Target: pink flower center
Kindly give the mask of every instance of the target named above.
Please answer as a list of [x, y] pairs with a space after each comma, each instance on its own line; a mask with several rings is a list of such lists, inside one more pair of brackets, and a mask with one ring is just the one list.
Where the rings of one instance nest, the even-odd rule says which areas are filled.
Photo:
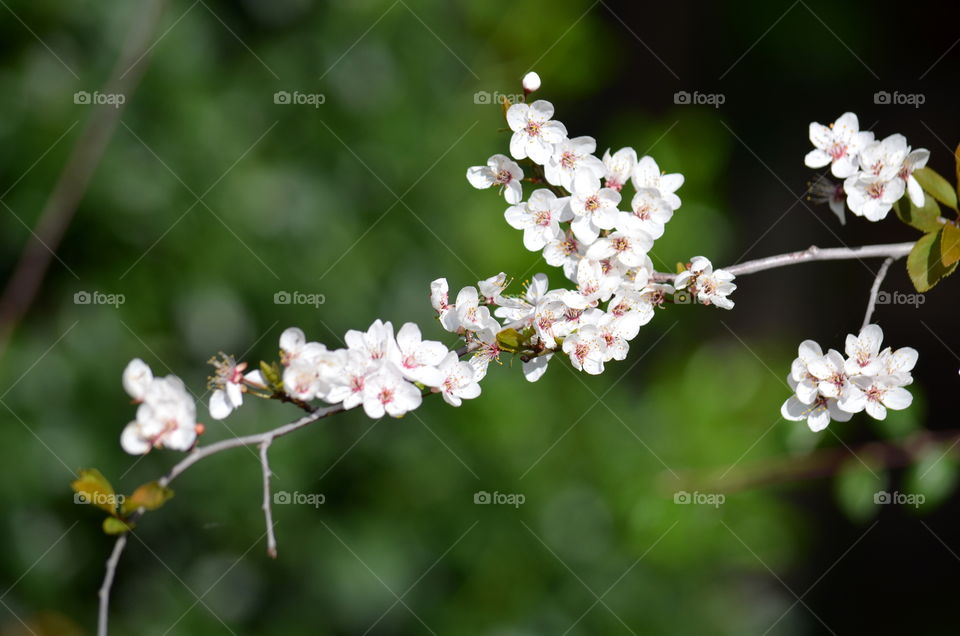
[[614, 250], [621, 253], [630, 249], [630, 244], [629, 240], [625, 237], [620, 236], [613, 239], [611, 243]]
[[550, 224], [552, 216], [549, 210], [540, 210], [535, 212], [534, 213], [534, 221], [536, 225], [544, 227], [548, 227]]
[[561, 167], [567, 170], [571, 170], [576, 166], [577, 160], [577, 156], [573, 152], [567, 151], [562, 153], [560, 161]]
[[394, 400], [394, 390], [387, 388], [383, 388], [378, 395], [378, 399], [380, 400], [382, 404], [388, 404]]
[[828, 153], [834, 161], [835, 161], [843, 157], [847, 152], [847, 145], [836, 142], [829, 149]]
[[510, 172], [504, 168], [497, 172], [497, 173], [495, 182], [500, 185], [506, 185], [512, 181], [512, 176]]
[[582, 362], [587, 356], [590, 352], [590, 348], [587, 344], [583, 343], [577, 343], [575, 347], [574, 354], [577, 359]]
[[586, 199], [584, 203], [584, 207], [587, 211], [592, 212], [600, 208], [600, 201], [598, 195], [592, 195]]
[[528, 136], [532, 137], [539, 136], [542, 124], [538, 122], [529, 119], [524, 129]]
[[885, 188], [885, 184], [881, 182], [877, 182], [869, 185], [866, 189], [866, 193], [873, 199], [879, 199], [883, 196]]

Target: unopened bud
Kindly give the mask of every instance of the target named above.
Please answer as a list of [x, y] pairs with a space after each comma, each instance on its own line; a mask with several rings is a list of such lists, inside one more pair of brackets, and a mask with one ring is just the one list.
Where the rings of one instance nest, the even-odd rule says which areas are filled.
[[529, 72], [522, 78], [522, 85], [526, 94], [528, 94], [537, 91], [541, 85], [541, 81], [539, 75], [535, 72]]

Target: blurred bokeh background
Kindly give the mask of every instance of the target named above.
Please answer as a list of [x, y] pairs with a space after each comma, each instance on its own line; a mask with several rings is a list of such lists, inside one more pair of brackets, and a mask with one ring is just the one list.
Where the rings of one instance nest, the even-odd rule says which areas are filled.
[[[533, 68], [571, 134], [596, 136], [599, 151], [629, 145], [686, 177], [680, 209], [653, 254], [662, 268], [701, 253], [722, 264], [808, 247], [911, 240], [917, 234], [892, 218], [874, 225], [853, 217], [842, 227], [826, 207], [805, 202], [807, 125], [852, 110], [880, 137], [896, 132], [933, 152], [931, 166], [949, 176], [960, 128], [956, 115], [957, 29], [941, 4], [917, 2], [884, 12], [869, 2], [446, 2], [441, 0], [77, 2], [2, 0], [0, 6], [0, 278], [8, 281], [69, 158], [80, 143], [79, 165], [95, 169], [36, 294], [7, 338], [0, 362], [0, 499], [0, 634], [88, 634], [94, 632], [97, 588], [113, 540], [102, 533], [97, 509], [73, 504], [69, 484], [77, 468], [95, 466], [125, 492], [163, 473], [178, 457], [164, 450], [138, 460], [122, 453], [117, 436], [134, 412], [119, 382], [128, 359], [141, 356], [159, 373], [177, 373], [202, 398], [211, 355], [221, 350], [254, 361], [275, 359], [281, 329], [294, 324], [333, 347], [348, 328], [364, 328], [375, 318], [419, 322], [427, 337], [442, 338], [426, 296], [429, 281], [445, 275], [455, 288], [502, 271], [521, 279], [548, 268], [502, 220], [503, 200], [468, 186], [464, 170], [507, 148], [501, 111], [486, 98], [519, 93], [519, 77]], [[805, 337], [837, 349], [859, 326], [877, 261], [811, 264], [742, 278], [734, 312], [682, 306], [661, 312], [633, 343], [629, 358], [600, 377], [578, 376], [559, 363], [532, 386], [507, 361], [484, 381], [482, 396], [457, 410], [431, 399], [412, 417], [374, 422], [355, 412], [324, 421], [272, 445], [276, 490], [325, 496], [323, 505], [276, 505], [279, 559], [266, 557], [258, 460], [243, 448], [207, 460], [175, 482], [176, 497], [138, 526], [117, 572], [111, 620], [116, 634], [620, 634], [955, 633], [960, 521], [953, 488], [957, 376], [956, 279], [926, 294], [923, 305], [878, 307], [888, 344], [919, 349], [913, 407], [880, 425], [861, 414], [818, 435], [778, 417], [790, 361]], [[81, 135], [100, 110], [75, 94], [106, 94], [110, 74], [130, 90], [101, 158]], [[254, 402], [224, 422], [208, 422], [207, 440], [264, 430], [298, 416], [291, 406]], [[880, 490], [925, 494], [922, 507], [873, 505]], [[679, 490], [726, 494], [721, 506], [675, 504]], [[924, 95], [922, 106], [875, 104], [877, 90]], [[478, 491], [522, 494], [522, 506], [474, 504]], [[721, 106], [675, 104], [677, 90], [724, 96]], [[277, 292], [322, 294], [320, 306], [274, 303]], [[75, 303], [83, 292], [124, 295], [119, 306]], [[913, 291], [900, 262], [884, 284], [889, 291]], [[321, 103], [275, 103], [279, 91], [290, 93]], [[946, 443], [931, 443], [926, 429], [944, 432]]]

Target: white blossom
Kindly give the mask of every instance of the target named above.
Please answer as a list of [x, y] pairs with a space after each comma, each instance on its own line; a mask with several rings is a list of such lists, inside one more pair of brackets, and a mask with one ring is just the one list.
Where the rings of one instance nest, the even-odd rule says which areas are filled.
[[828, 126], [813, 122], [809, 126], [809, 138], [815, 149], [806, 154], [805, 163], [810, 168], [822, 168], [830, 163], [833, 176], [843, 179], [853, 176], [858, 170], [858, 154], [873, 141], [873, 132], [860, 132], [858, 118], [854, 113], [848, 112], [842, 115], [834, 122]]
[[572, 191], [574, 176], [577, 172], [584, 171], [589, 173], [598, 179], [603, 178], [606, 172], [605, 164], [593, 154], [596, 149], [596, 140], [586, 135], [561, 141], [555, 147], [554, 152], [544, 167], [545, 176], [548, 183], [561, 186], [568, 191]]
[[487, 166], [475, 166], [468, 169], [467, 178], [470, 184], [477, 189], [484, 189], [494, 186], [500, 186], [507, 203], [514, 204], [519, 203], [522, 198], [522, 186], [523, 172], [519, 165], [508, 157], [502, 154], [495, 154], [488, 159]]
[[638, 192], [641, 188], [652, 188], [657, 190], [661, 196], [674, 211], [681, 206], [681, 199], [674, 193], [683, 185], [684, 179], [683, 175], [678, 173], [668, 174], [662, 173], [656, 162], [652, 157], [644, 156], [635, 165], [631, 179], [634, 187]]
[[536, 164], [545, 165], [553, 154], [554, 146], [566, 138], [567, 130], [561, 122], [552, 120], [554, 109], [552, 104], [544, 100], [538, 100], [530, 104], [522, 103], [514, 104], [507, 110], [506, 117], [509, 126], [513, 133], [510, 143], [510, 153], [516, 159], [530, 158]]

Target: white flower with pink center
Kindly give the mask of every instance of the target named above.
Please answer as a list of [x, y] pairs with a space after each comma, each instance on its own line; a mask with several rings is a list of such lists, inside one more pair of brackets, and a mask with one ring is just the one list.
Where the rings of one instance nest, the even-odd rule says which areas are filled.
[[641, 231], [650, 236], [654, 240], [660, 238], [664, 232], [665, 225], [673, 217], [673, 211], [667, 202], [660, 195], [659, 191], [653, 188], [641, 188], [636, 193], [631, 202], [631, 212], [619, 212], [616, 227], [622, 231]]
[[444, 400], [452, 406], [459, 407], [464, 399], [474, 399], [480, 395], [481, 389], [475, 378], [475, 372], [473, 367], [470, 363], [460, 360], [455, 352], [449, 352], [439, 364], [438, 369], [440, 378], [438, 382], [432, 385], [435, 391], [440, 392]]
[[858, 172], [858, 157], [860, 152], [873, 141], [873, 132], [860, 132], [858, 118], [854, 113], [848, 112], [842, 115], [834, 122], [827, 126], [812, 121], [809, 126], [809, 138], [815, 148], [805, 156], [805, 165], [811, 168], [822, 168], [830, 163], [832, 175], [842, 179], [850, 177]]
[[565, 338], [562, 347], [565, 354], [569, 357], [574, 368], [592, 375], [597, 375], [602, 373], [604, 369], [605, 348], [606, 344], [597, 326], [593, 325], [584, 325], [575, 333], [571, 334]]
[[653, 239], [640, 228], [632, 228], [631, 232], [616, 231], [605, 237], [600, 238], [587, 249], [586, 259], [601, 261], [605, 259], [615, 259], [627, 268], [641, 267], [645, 262], [648, 251], [653, 247]]
[[574, 234], [569, 230], [557, 238], [548, 242], [543, 251], [544, 260], [551, 266], [562, 268], [565, 276], [571, 281], [575, 281], [577, 269], [586, 248]]
[[559, 144], [566, 138], [567, 132], [565, 127], [560, 121], [552, 121], [554, 106], [545, 100], [538, 100], [530, 104], [522, 103], [514, 104], [507, 110], [506, 117], [509, 126], [513, 133], [510, 143], [510, 152], [514, 159], [520, 160], [528, 157], [536, 164], [545, 165], [553, 154], [555, 144]]
[[505, 219], [510, 226], [516, 229], [523, 230], [523, 245], [530, 251], [542, 250], [550, 241], [555, 240], [563, 235], [558, 223], [569, 221], [572, 217], [572, 213], [569, 207], [569, 197], [558, 198], [552, 191], [546, 189], [538, 189], [533, 192], [527, 202], [512, 206], [505, 211]]
[[359, 352], [363, 355], [375, 366], [382, 364], [391, 350], [396, 346], [394, 339], [393, 326], [389, 321], [383, 322], [378, 318], [371, 325], [365, 333], [355, 330], [348, 330], [344, 336], [344, 340], [350, 350]]
[[638, 160], [636, 152], [633, 148], [625, 147], [617, 151], [611, 155], [609, 149], [603, 154], [602, 161], [606, 169], [605, 187], [613, 189], [619, 192], [626, 183], [631, 177]]
[[544, 167], [545, 175], [547, 182], [553, 185], [558, 185], [571, 192], [575, 173], [579, 171], [587, 171], [599, 179], [604, 177], [606, 170], [604, 163], [593, 154], [596, 150], [596, 140], [586, 135], [562, 141], [556, 145], [552, 156]]
[[468, 169], [467, 174], [467, 179], [472, 186], [478, 189], [484, 189], [496, 186], [500, 188], [507, 203], [514, 204], [519, 203], [522, 198], [522, 185], [523, 173], [518, 164], [503, 154], [492, 155], [485, 166], [475, 166]]
[[675, 193], [684, 183], [684, 176], [678, 173], [668, 174], [662, 173], [653, 157], [645, 156], [639, 160], [634, 168], [631, 179], [635, 189], [638, 191], [642, 188], [655, 188], [673, 211], [681, 207], [681, 200]]
[[436, 385], [440, 380], [440, 374], [436, 367], [446, 356], [449, 350], [441, 342], [422, 340], [419, 327], [415, 323], [407, 322], [399, 329], [396, 335], [396, 348], [391, 352], [390, 359], [403, 376], [409, 380], [432, 386]]
[[395, 417], [399, 417], [419, 407], [422, 402], [421, 390], [409, 382], [405, 380], [392, 364], [388, 364], [366, 378], [363, 393], [363, 408], [369, 418], [378, 419], [388, 415]]
[[601, 187], [600, 179], [588, 171], [581, 171], [575, 176], [571, 193], [570, 205], [574, 218], [571, 224], [571, 228], [576, 237], [581, 241], [588, 244], [592, 243], [598, 238], [600, 230], [609, 230], [614, 228], [617, 220], [617, 207], [621, 199], [620, 193], [610, 188]]

